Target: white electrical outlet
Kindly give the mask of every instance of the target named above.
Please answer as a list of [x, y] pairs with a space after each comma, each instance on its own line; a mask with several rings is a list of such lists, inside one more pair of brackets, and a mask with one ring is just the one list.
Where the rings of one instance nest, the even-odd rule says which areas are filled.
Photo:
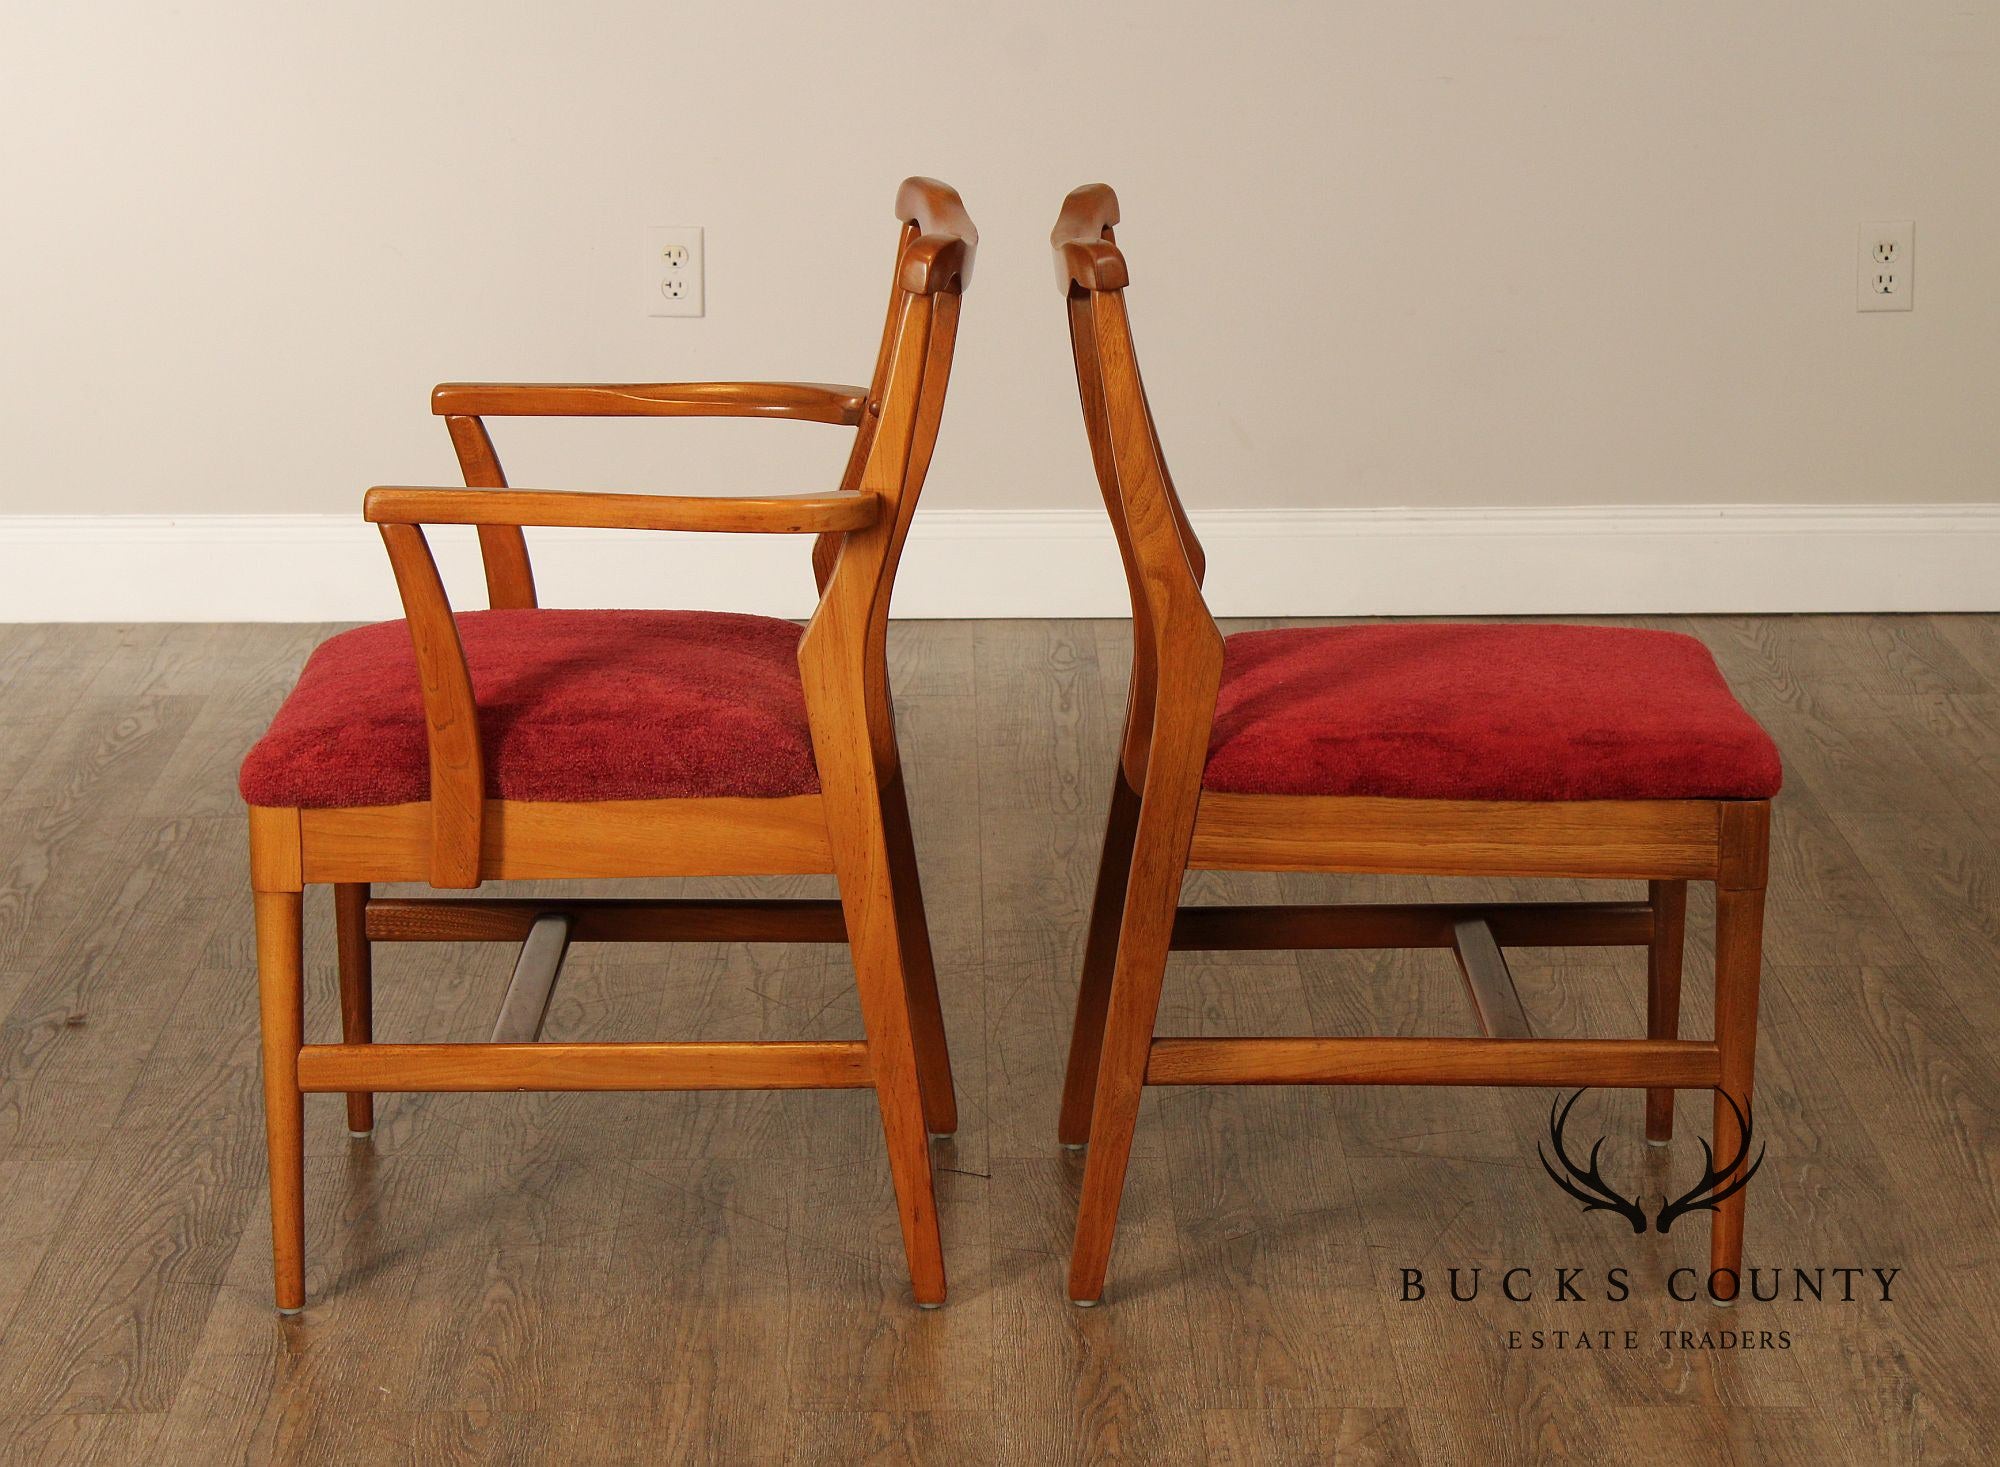
[[1858, 239], [1858, 309], [1864, 312], [1913, 310], [1913, 221], [1888, 221], [1861, 224]]
[[664, 317], [700, 317], [704, 315], [703, 229], [698, 226], [658, 226], [647, 229], [644, 283], [647, 314]]

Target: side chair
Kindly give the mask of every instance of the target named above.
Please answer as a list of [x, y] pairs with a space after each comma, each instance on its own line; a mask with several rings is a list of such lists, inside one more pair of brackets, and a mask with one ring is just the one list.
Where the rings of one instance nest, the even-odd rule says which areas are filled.
[[[372, 1131], [374, 1092], [873, 1088], [878, 1099], [915, 1301], [935, 1308], [946, 1294], [928, 1140], [957, 1128], [951, 1077], [892, 717], [884, 638], [894, 576], [938, 431], [977, 234], [956, 192], [935, 180], [910, 178], [898, 193], [900, 236], [886, 321], [870, 386], [738, 382], [631, 385], [453, 384], [435, 389], [470, 488], [373, 488], [363, 514], [381, 530], [407, 619], [346, 632], [321, 645], [239, 776], [250, 814], [277, 1307], [290, 1314], [304, 1305], [302, 1095], [344, 1091], [351, 1133]], [[568, 943], [679, 941], [847, 942], [851, 947], [866, 1039], [780, 1042], [538, 1042]], [[757, 417], [833, 424], [856, 430], [843, 479], [833, 492], [784, 496], [710, 497], [508, 489], [483, 420], [494, 416]], [[538, 608], [524, 526], [811, 535], [820, 600], [809, 623], [699, 611], [550, 610]], [[377, 1043], [371, 1029], [372, 942], [519, 941], [520, 953], [490, 1044]], [[488, 881], [802, 874], [833, 873], [837, 900], [376, 899], [373, 882], [414, 882], [467, 891]], [[343, 1042], [306, 1044], [302, 1031], [302, 890], [312, 882], [334, 886]], [[477, 526], [491, 609], [453, 613], [422, 526]]]
[[[1733, 697], [1709, 653], [1694, 638], [1654, 631], [1553, 625], [1383, 624], [1221, 634], [1203, 597], [1204, 558], [1167, 469], [1132, 343], [1115, 193], [1099, 184], [1070, 193], [1051, 236], [1091, 453], [1128, 578], [1135, 638], [1127, 712], [1087, 940], [1059, 1124], [1059, 1140], [1087, 1151], [1069, 1284], [1073, 1303], [1095, 1305], [1103, 1292], [1143, 1085], [1324, 1084], [1643, 1087], [1648, 1140], [1670, 1138], [1676, 1089], [1715, 1091], [1710, 1293], [1731, 1302], [1740, 1286], [1747, 1158], [1770, 805], [1782, 778], [1776, 746]], [[1170, 950], [1450, 948], [1464, 977], [1477, 1037], [1174, 1037], [1153, 1032]], [[1192, 869], [1648, 881], [1647, 901], [1243, 907], [1180, 904], [1183, 873]], [[1501, 952], [1507, 946], [1644, 946], [1649, 962], [1647, 1037], [1626, 1040], [1536, 1037]], [[1715, 883], [1715, 1036], [1678, 1037], [1683, 925], [1688, 881]]]

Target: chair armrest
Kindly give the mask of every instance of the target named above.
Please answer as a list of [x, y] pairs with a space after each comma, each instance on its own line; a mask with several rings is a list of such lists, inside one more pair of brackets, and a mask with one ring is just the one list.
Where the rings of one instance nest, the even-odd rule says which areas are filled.
[[750, 417], [792, 419], [851, 426], [860, 423], [867, 405], [867, 389], [839, 384], [719, 382], [711, 383], [617, 384], [446, 383], [435, 387], [432, 397], [433, 414], [444, 416]]
[[840, 533], [866, 528], [878, 521], [882, 500], [873, 493], [836, 492], [782, 496], [719, 497], [500, 489], [460, 489], [375, 487], [364, 496], [364, 520], [379, 524], [447, 524], [660, 530], [737, 533], [798, 534]]
[[432, 833], [429, 878], [434, 887], [469, 889], [481, 884], [484, 841], [484, 758], [471, 679], [452, 608], [421, 526], [449, 524], [820, 534], [860, 530], [878, 522], [883, 502], [877, 494], [848, 492], [731, 498], [473, 488], [457, 489], [377, 487], [364, 497], [364, 519], [378, 524], [393, 567], [417, 663], [427, 726]]

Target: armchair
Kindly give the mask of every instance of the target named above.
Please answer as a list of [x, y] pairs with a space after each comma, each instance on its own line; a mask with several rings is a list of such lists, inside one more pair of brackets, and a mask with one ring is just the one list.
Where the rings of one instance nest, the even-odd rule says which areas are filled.
[[[304, 1305], [303, 1094], [345, 1092], [351, 1134], [370, 1134], [375, 1091], [867, 1087], [877, 1091], [915, 1300], [934, 1308], [946, 1294], [928, 1140], [957, 1126], [950, 1071], [890, 705], [884, 648], [890, 589], [938, 428], [977, 235], [952, 189], [918, 178], [901, 188], [896, 279], [869, 388], [801, 383], [447, 384], [435, 390], [469, 487], [372, 489], [363, 514], [381, 529], [406, 619], [358, 629], [321, 645], [240, 774], [251, 830], [277, 1304], [286, 1313]], [[570, 942], [713, 940], [850, 943], [866, 1034], [852, 1041], [543, 1043], [537, 1036]], [[840, 484], [826, 493], [715, 498], [508, 489], [484, 419], [520, 416], [759, 416], [853, 427], [856, 439]], [[546, 526], [811, 535], [821, 599], [809, 624], [704, 612], [567, 611], [539, 608], [524, 529]], [[371, 1022], [375, 941], [519, 941], [522, 948], [490, 1044], [375, 1043]], [[404, 880], [467, 891], [491, 880], [833, 873], [841, 894], [831, 901], [377, 899], [372, 884]], [[335, 887], [343, 1039], [306, 1044], [302, 1023], [301, 893], [313, 882]], [[423, 532], [432, 523], [478, 527], [489, 610], [453, 610]]]

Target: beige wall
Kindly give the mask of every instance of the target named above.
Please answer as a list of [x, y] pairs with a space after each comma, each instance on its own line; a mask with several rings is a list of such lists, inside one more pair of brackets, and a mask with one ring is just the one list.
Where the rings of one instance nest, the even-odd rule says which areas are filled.
[[[879, 320], [895, 180], [917, 170], [956, 182], [986, 232], [932, 502], [955, 507], [1086, 507], [1094, 502], [1043, 238], [1066, 187], [1102, 177], [1124, 195], [1136, 322], [1176, 474], [1195, 507], [1965, 501], [2000, 498], [2000, 11], [1927, 3], [1507, 3], [1075, 7], [690, 4], [11, 4], [0, 10], [0, 237], [1, 509], [56, 513], [346, 511], [367, 483], [447, 480], [452, 462], [424, 395], [437, 378], [861, 377]], [[833, 436], [812, 427], [619, 425], [513, 431], [517, 483], [815, 488], [839, 461]], [[707, 227], [709, 315], [696, 322], [645, 317], [638, 282], [644, 225]], [[1855, 312], [1856, 224], [1916, 219], [1916, 311], [1906, 316]]]

